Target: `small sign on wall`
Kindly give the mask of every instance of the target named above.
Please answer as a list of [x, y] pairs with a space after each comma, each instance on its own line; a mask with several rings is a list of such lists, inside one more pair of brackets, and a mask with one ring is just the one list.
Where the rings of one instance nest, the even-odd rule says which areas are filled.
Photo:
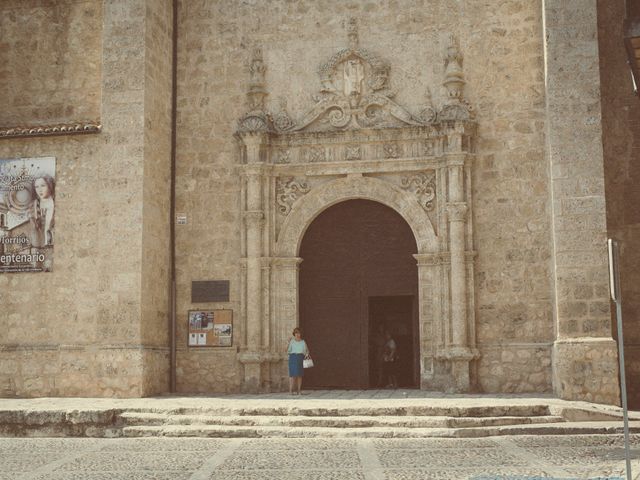
[[232, 315], [232, 310], [223, 309], [219, 310], [192, 310], [188, 312], [188, 347], [205, 347], [232, 346], [232, 336], [233, 332]]
[[228, 280], [211, 280], [209, 281], [192, 281], [191, 296], [191, 303], [227, 302], [229, 301], [229, 291], [230, 289]]

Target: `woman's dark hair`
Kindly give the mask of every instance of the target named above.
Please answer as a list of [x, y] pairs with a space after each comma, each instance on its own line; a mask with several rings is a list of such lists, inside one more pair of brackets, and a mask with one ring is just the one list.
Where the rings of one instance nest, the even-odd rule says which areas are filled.
[[295, 336], [296, 333], [298, 333], [302, 334], [301, 329], [297, 327], [293, 330], [292, 334]]

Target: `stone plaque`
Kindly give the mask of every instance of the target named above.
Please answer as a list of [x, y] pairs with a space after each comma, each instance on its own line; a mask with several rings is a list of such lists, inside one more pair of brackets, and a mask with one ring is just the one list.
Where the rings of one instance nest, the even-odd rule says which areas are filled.
[[214, 281], [192, 281], [191, 303], [223, 302], [229, 302], [229, 288], [230, 282], [227, 280], [216, 280]]

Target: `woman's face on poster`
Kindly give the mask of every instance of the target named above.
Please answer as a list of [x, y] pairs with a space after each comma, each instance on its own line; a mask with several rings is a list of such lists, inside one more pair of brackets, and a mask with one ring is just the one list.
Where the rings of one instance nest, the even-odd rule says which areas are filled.
[[39, 178], [35, 180], [34, 185], [35, 190], [37, 195], [40, 199], [42, 199], [50, 197], [50, 191], [48, 186], [46, 182], [43, 178]]

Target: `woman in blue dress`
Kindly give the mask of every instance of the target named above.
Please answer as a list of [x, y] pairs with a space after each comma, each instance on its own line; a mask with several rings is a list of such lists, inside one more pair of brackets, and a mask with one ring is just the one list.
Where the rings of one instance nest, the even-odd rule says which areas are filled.
[[309, 351], [305, 341], [302, 338], [301, 330], [296, 327], [293, 331], [293, 337], [289, 343], [287, 352], [289, 356], [288, 367], [289, 367], [290, 387], [290, 394], [294, 395], [296, 394], [300, 395], [301, 391], [303, 372], [303, 359], [309, 357]]

